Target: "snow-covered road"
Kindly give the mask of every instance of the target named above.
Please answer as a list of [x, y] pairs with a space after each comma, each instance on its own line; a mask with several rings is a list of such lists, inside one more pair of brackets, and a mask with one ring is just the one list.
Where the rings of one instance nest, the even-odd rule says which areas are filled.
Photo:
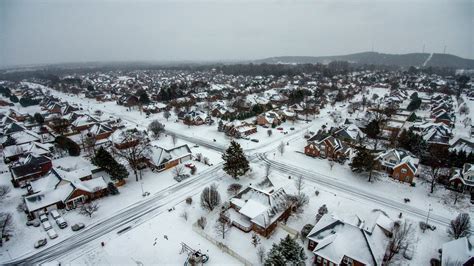
[[[287, 164], [285, 164], [269, 159], [265, 153], [261, 153], [257, 155], [258, 159], [271, 166], [271, 169], [297, 177], [301, 176], [310, 182], [325, 186], [325, 187], [366, 200], [377, 203], [388, 208], [390, 208], [405, 214], [409, 214], [422, 220], [425, 220], [428, 214], [427, 210], [423, 210], [402, 202], [398, 202], [378, 194], [372, 193], [336, 180], [326, 175]], [[448, 226], [451, 220], [451, 218], [446, 217], [430, 212], [429, 223], [438, 225], [444, 227]]]
[[[154, 217], [163, 212], [168, 211], [169, 207], [182, 201], [189, 196], [200, 192], [202, 187], [225, 176], [223, 172], [219, 173], [222, 168], [222, 162], [187, 180], [164, 189], [150, 196], [144, 200], [131, 205], [109, 217], [87, 227], [76, 234], [54, 245], [46, 247], [37, 253], [28, 253], [13, 260], [5, 263], [8, 264], [23, 264], [28, 265], [39, 264], [44, 262], [55, 261], [72, 253], [76, 253], [86, 249], [88, 244], [92, 241], [98, 239], [106, 234], [129, 227], [133, 228]], [[98, 244], [94, 243], [96, 248]]]

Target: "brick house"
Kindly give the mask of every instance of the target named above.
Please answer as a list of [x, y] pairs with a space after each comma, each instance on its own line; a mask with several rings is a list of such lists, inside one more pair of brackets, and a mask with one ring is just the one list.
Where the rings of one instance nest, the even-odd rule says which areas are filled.
[[264, 125], [273, 127], [277, 126], [281, 124], [282, 120], [281, 116], [277, 113], [272, 111], [269, 111], [265, 113], [258, 116], [257, 119], [257, 125], [259, 125], [264, 126]]
[[151, 147], [151, 152], [147, 159], [146, 157], [147, 165], [154, 171], [163, 171], [171, 168], [183, 162], [191, 159], [192, 154], [190, 149], [187, 144], [180, 146], [170, 149], [166, 149], [161, 147], [155, 146]]
[[379, 154], [376, 158], [378, 161], [378, 169], [385, 171], [393, 178], [402, 182], [412, 183], [415, 176], [416, 176], [419, 162], [419, 159], [414, 156], [413, 154], [408, 151], [401, 149], [391, 149]]
[[321, 217], [307, 236], [308, 242], [307, 248], [314, 254], [313, 265], [321, 266], [350, 265], [358, 266], [367, 265], [383, 265], [384, 256], [391, 236], [394, 224], [388, 217], [381, 213], [378, 213], [366, 221], [357, 216], [352, 221], [348, 221], [326, 214]]
[[465, 163], [462, 169], [453, 169], [451, 173], [450, 177], [448, 181], [447, 188], [457, 191], [462, 192], [467, 192], [474, 193], [474, 165], [473, 165], [469, 163]]
[[31, 153], [24, 158], [20, 158], [15, 164], [10, 167], [11, 175], [12, 179], [11, 180], [14, 187], [23, 187], [29, 182], [39, 178], [44, 175], [50, 171], [52, 167], [52, 163], [51, 159], [45, 156]]
[[328, 136], [320, 140], [313, 140], [310, 139], [304, 149], [304, 153], [309, 156], [314, 157], [329, 158], [335, 160], [344, 160], [349, 158], [352, 150], [349, 146], [339, 139], [332, 136]]
[[286, 199], [286, 193], [283, 188], [276, 189], [272, 188], [264, 190], [249, 186], [230, 200], [230, 206], [227, 210], [227, 216], [224, 217], [232, 223], [232, 225], [245, 232], [253, 231], [265, 237], [269, 237], [273, 232], [276, 227], [278, 222], [286, 220], [291, 215], [291, 206], [288, 205]]

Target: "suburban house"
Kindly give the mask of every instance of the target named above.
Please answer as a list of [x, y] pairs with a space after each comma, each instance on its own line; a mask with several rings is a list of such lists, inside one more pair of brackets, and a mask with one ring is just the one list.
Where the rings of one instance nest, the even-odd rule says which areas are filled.
[[464, 266], [474, 265], [474, 236], [470, 236], [466, 237], [463, 237], [447, 242], [442, 245], [441, 252], [441, 266], [461, 265]]
[[463, 192], [467, 191], [468, 192], [474, 193], [474, 165], [473, 165], [469, 163], [465, 163], [462, 169], [453, 169], [447, 186], [450, 190], [451, 189], [458, 191]]
[[286, 200], [287, 194], [283, 188], [276, 189], [272, 187], [264, 190], [249, 186], [230, 200], [230, 205], [226, 219], [229, 219], [233, 226], [234, 226], [245, 232], [253, 231], [265, 237], [269, 237], [277, 226], [277, 222], [282, 221], [287, 219], [291, 213], [291, 206], [288, 205]]
[[393, 178], [403, 182], [412, 183], [414, 178], [417, 173], [419, 161], [413, 154], [408, 151], [401, 149], [390, 149], [378, 155], [376, 159], [379, 163], [379, 169], [385, 171]]
[[90, 168], [82, 168], [68, 171], [60, 168], [53, 168], [47, 176], [31, 183], [28, 187], [29, 193], [34, 193], [24, 198], [28, 213], [31, 217], [35, 217], [35, 213], [40, 210], [44, 210], [50, 208], [63, 208], [70, 209], [75, 208], [79, 205], [107, 195], [108, 194], [107, 185], [103, 177], [92, 177], [92, 173]]
[[199, 125], [212, 123], [213, 120], [212, 120], [210, 116], [209, 116], [203, 112], [199, 111], [192, 111], [184, 115], [184, 123], [188, 125]]
[[[131, 131], [132, 134], [125, 134], [123, 130], [117, 130], [112, 134], [110, 135], [109, 139], [112, 143], [115, 148], [120, 150], [125, 149], [136, 146], [139, 142], [142, 135], [138, 133], [139, 132], [135, 129], [127, 129], [127, 131]], [[138, 134], [133, 134], [135, 132]]]
[[10, 167], [11, 174], [12, 178], [12, 182], [15, 187], [24, 187], [27, 183], [47, 174], [52, 168], [52, 164], [51, 159], [45, 156], [31, 153], [24, 157], [19, 158], [17, 162]]
[[117, 100], [117, 104], [120, 105], [122, 105], [126, 107], [130, 107], [138, 105], [139, 101], [138, 97], [137, 97], [133, 95], [123, 95]]
[[29, 142], [31, 143], [27, 143], [20, 145], [13, 145], [5, 147], [2, 152], [5, 162], [12, 162], [18, 160], [22, 155], [26, 155], [31, 153], [41, 155], [48, 157], [51, 157], [52, 152], [54, 148], [54, 145], [49, 143]]
[[[325, 137], [321, 135], [316, 135], [308, 140], [308, 144], [304, 147], [304, 153], [309, 156], [314, 157], [328, 158], [336, 160], [344, 160], [349, 158], [352, 150], [346, 143], [337, 138], [330, 136]], [[317, 139], [323, 137], [321, 140]]]
[[282, 121], [281, 118], [281, 117], [278, 113], [271, 111], [269, 111], [262, 114], [257, 117], [257, 125], [266, 126], [270, 126], [274, 127], [280, 125]]
[[377, 213], [379, 214], [366, 221], [357, 216], [352, 223], [328, 214], [323, 215], [307, 236], [308, 242], [308, 249], [313, 252], [314, 256], [313, 265], [321, 266], [338, 265], [383, 265], [384, 256], [393, 230], [394, 222], [382, 213]]
[[244, 121], [234, 120], [236, 121], [229, 122], [225, 124], [222, 124], [221, 128], [218, 130], [225, 132], [227, 136], [232, 136], [236, 138], [240, 138], [246, 136], [248, 136], [257, 132], [257, 127]]
[[180, 146], [170, 149], [166, 149], [161, 147], [155, 146], [151, 146], [151, 154], [148, 156], [147, 161], [148, 166], [154, 171], [163, 171], [171, 168], [183, 162], [191, 159], [192, 153], [190, 149], [187, 144]]

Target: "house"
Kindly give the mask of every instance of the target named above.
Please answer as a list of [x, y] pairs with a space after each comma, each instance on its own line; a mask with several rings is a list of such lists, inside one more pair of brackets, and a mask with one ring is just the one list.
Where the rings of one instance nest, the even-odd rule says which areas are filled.
[[386, 151], [379, 154], [376, 158], [379, 164], [378, 166], [379, 170], [384, 170], [393, 178], [403, 182], [412, 183], [414, 178], [417, 173], [419, 161], [413, 154], [408, 151], [401, 149], [391, 149]]
[[474, 143], [468, 140], [463, 138], [460, 138], [455, 141], [455, 142], [451, 144], [450, 149], [451, 151], [460, 152], [465, 152], [467, 156], [468, 155], [474, 152]]
[[140, 139], [144, 136], [136, 129], [126, 129], [132, 134], [124, 134], [124, 130], [116, 130], [109, 138], [109, 139], [115, 148], [121, 150], [133, 147], [137, 145], [140, 141]]
[[270, 126], [274, 127], [280, 125], [282, 121], [282, 120], [281, 116], [277, 113], [273, 111], [269, 111], [257, 116], [257, 125], [266, 126]]
[[463, 192], [469, 192], [474, 193], [474, 165], [469, 163], [465, 163], [462, 169], [453, 169], [449, 179], [448, 181], [447, 188], [458, 191]]
[[441, 266], [461, 265], [464, 266], [474, 265], [474, 236], [470, 236], [466, 237], [463, 237], [447, 242], [442, 245], [441, 252]]
[[332, 135], [338, 139], [350, 143], [360, 143], [365, 138], [365, 134], [361, 131], [361, 129], [354, 124], [350, 124], [342, 126], [338, 129], [331, 129]]
[[138, 97], [137, 97], [133, 95], [123, 95], [117, 100], [117, 104], [120, 105], [122, 105], [126, 107], [132, 107], [138, 105], [139, 101]]
[[393, 230], [394, 223], [388, 217], [381, 213], [378, 214], [366, 221], [356, 216], [353, 222], [345, 221], [344, 220], [328, 214], [323, 215], [307, 236], [308, 242], [308, 249], [313, 252], [314, 256], [313, 265], [321, 266], [332, 265], [383, 265], [384, 256]]
[[161, 147], [155, 146], [151, 146], [151, 153], [147, 159], [147, 163], [150, 168], [155, 171], [163, 171], [171, 168], [183, 162], [191, 159], [192, 153], [190, 149], [187, 144], [180, 146], [170, 149], [166, 149]]
[[276, 189], [273, 187], [264, 190], [249, 186], [230, 200], [230, 206], [227, 210], [227, 216], [225, 218], [229, 220], [232, 224], [232, 225], [245, 232], [253, 231], [265, 237], [269, 237], [279, 222], [287, 219], [291, 213], [291, 206], [288, 205], [286, 200], [287, 194], [283, 188]]
[[240, 138], [246, 136], [248, 136], [257, 132], [257, 127], [244, 121], [234, 120], [236, 121], [229, 122], [225, 124], [219, 124], [220, 128], [218, 130], [225, 132], [227, 136], [232, 136], [236, 138]]
[[23, 187], [29, 182], [39, 178], [39, 177], [43, 176], [51, 170], [52, 166], [51, 159], [45, 156], [31, 153], [24, 157], [20, 158], [15, 164], [10, 167], [11, 174], [12, 178], [12, 182], [15, 187]]
[[211, 124], [213, 121], [210, 116], [209, 116], [203, 112], [199, 111], [191, 111], [184, 116], [184, 123], [188, 125], [194, 125]]
[[28, 213], [30, 217], [35, 217], [35, 213], [40, 210], [44, 210], [50, 208], [60, 208], [72, 209], [82, 204], [104, 196], [108, 195], [107, 184], [103, 177], [92, 177], [92, 173], [90, 168], [82, 168], [74, 170], [67, 170], [59, 168], [53, 168], [47, 176], [31, 183], [28, 188], [30, 195], [24, 198]]
[[20, 156], [25, 155], [32, 153], [45, 156], [50, 158], [55, 145], [47, 143], [32, 142], [20, 145], [13, 145], [5, 147], [2, 152], [5, 162], [12, 162], [18, 160]]
[[311, 137], [308, 142], [304, 149], [304, 153], [309, 156], [314, 157], [329, 158], [335, 160], [344, 160], [349, 158], [352, 150], [347, 144], [339, 139], [329, 135], [330, 136], [319, 135], [323, 139], [318, 140], [318, 134], [322, 134], [320, 132], [315, 136]]

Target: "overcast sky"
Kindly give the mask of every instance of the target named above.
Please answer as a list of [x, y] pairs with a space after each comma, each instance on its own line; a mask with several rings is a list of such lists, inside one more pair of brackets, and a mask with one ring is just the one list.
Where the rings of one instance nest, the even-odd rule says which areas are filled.
[[426, 52], [442, 52], [446, 44], [448, 53], [474, 59], [474, 0], [309, 0], [305, 1], [291, 0], [224, 0], [134, 1], [112, 0], [103, 1], [57, 0], [0, 0], [0, 66], [72, 62], [107, 61], [231, 60], [252, 59], [288, 55], [337, 55], [374, 50], [379, 52], [396, 53], [421, 52], [424, 44]]

